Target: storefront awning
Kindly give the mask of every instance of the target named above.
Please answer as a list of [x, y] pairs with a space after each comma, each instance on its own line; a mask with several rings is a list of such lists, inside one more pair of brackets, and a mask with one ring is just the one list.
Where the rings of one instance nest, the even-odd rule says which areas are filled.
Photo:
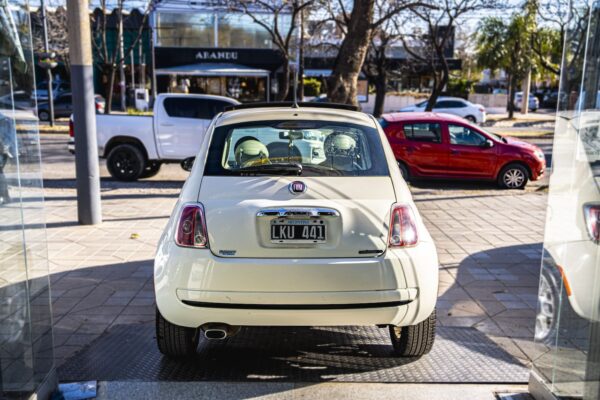
[[250, 76], [257, 77], [268, 77], [270, 74], [268, 70], [253, 68], [241, 65], [233, 64], [209, 63], [201, 63], [165, 68], [156, 69], [156, 75], [176, 75], [199, 76], [235, 76], [246, 77]]

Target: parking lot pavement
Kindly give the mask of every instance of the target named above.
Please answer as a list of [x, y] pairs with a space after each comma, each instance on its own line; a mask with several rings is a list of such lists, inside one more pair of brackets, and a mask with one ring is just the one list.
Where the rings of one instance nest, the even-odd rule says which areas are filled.
[[[104, 222], [97, 226], [78, 226], [77, 222], [73, 160], [64, 150], [65, 139], [48, 136], [42, 139], [44, 165], [48, 240], [54, 316], [56, 355], [58, 365], [115, 325], [154, 324], [154, 306], [152, 276], [152, 261], [157, 241], [168, 218], [187, 173], [172, 164], [151, 180], [128, 184], [102, 179], [102, 202]], [[520, 191], [502, 191], [489, 184], [452, 184], [436, 182], [417, 182], [412, 187], [415, 200], [437, 245], [441, 266], [438, 312], [440, 323], [445, 326], [475, 327], [486, 334], [515, 357], [525, 362], [536, 356], [532, 344], [545, 212], [546, 195], [539, 185]]]

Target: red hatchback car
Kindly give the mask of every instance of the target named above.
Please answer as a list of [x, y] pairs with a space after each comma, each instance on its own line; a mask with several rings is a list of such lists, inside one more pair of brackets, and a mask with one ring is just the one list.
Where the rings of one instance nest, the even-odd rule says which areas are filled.
[[544, 154], [537, 146], [508, 137], [503, 137], [487, 132], [459, 117], [447, 114], [427, 113], [406, 113], [385, 114], [380, 121], [390, 143], [402, 172], [405, 178], [417, 177], [473, 179], [497, 181], [501, 187], [515, 189], [524, 187], [529, 180], [536, 180], [543, 176], [546, 166]]

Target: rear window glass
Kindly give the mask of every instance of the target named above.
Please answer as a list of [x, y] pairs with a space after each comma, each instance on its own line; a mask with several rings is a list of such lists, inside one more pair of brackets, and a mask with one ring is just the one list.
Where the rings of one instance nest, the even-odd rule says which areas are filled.
[[441, 125], [438, 123], [412, 123], [410, 124], [405, 124], [403, 128], [404, 134], [406, 139], [416, 141], [426, 142], [441, 143]]
[[389, 175], [385, 156], [378, 132], [375, 128], [345, 123], [320, 121], [304, 121], [300, 120], [286, 121], [276, 120], [230, 125], [216, 128], [212, 138], [205, 170], [205, 175], [275, 175], [330, 176], [382, 176]]

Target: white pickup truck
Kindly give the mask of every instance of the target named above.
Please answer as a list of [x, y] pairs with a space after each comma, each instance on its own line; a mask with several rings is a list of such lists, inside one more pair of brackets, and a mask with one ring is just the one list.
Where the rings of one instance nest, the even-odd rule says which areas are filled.
[[[118, 180], [131, 181], [156, 175], [163, 163], [179, 162], [185, 170], [191, 168], [194, 157], [199, 150], [205, 132], [214, 116], [221, 112], [227, 106], [239, 104], [237, 100], [221, 96], [181, 94], [159, 94], [155, 100], [153, 116], [107, 115], [96, 115], [98, 150], [100, 157], [105, 158], [108, 170], [112, 177]], [[71, 138], [68, 151], [75, 152], [73, 129], [70, 129]]]

